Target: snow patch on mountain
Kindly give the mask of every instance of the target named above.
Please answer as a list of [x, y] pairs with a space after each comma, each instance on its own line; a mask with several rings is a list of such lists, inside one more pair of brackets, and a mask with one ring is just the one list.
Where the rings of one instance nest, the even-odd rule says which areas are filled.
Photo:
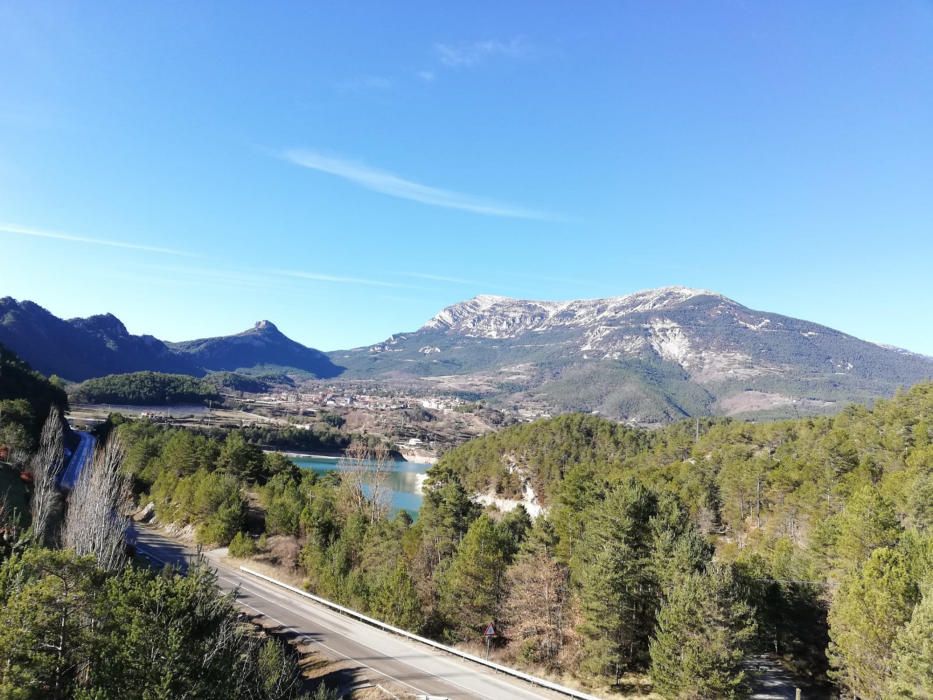
[[650, 332], [648, 341], [655, 352], [664, 359], [675, 363], [687, 370], [693, 380], [702, 384], [706, 384], [729, 379], [747, 379], [777, 370], [779, 368], [756, 364], [748, 354], [736, 351], [716, 350], [709, 348], [697, 348], [692, 345], [684, 329], [670, 319], [654, 318], [646, 326]]
[[754, 331], [758, 331], [762, 330], [765, 326], [770, 325], [771, 321], [767, 318], [763, 319], [757, 323], [751, 323], [737, 318], [738, 324], [744, 327]]
[[587, 331], [584, 337], [584, 342], [580, 349], [585, 352], [594, 350], [603, 347], [603, 341], [607, 335], [611, 334], [615, 329], [610, 326], [598, 326], [588, 331]]
[[484, 295], [447, 307], [428, 321], [423, 328], [453, 331], [469, 337], [481, 337], [495, 339], [513, 338], [527, 332], [542, 331], [558, 328], [574, 328], [616, 324], [629, 315], [668, 309], [698, 296], [721, 296], [710, 291], [680, 287], [664, 287], [619, 297], [562, 302], [521, 300], [498, 296]]

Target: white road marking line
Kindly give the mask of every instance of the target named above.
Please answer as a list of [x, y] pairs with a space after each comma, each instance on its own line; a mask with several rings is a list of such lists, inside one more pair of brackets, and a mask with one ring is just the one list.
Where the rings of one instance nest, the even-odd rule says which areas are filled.
[[[339, 651], [320, 641], [311, 640], [311, 644], [316, 644], [346, 659], [363, 666], [385, 677], [394, 682], [400, 683], [413, 689], [419, 694], [426, 694], [422, 690], [411, 684], [403, 680], [395, 678], [359, 660], [349, 656]], [[304, 640], [307, 640], [306, 634], [292, 626], [285, 623], [255, 607], [239, 600], [238, 604], [251, 609], [255, 611], [264, 617], [278, 623], [282, 628], [293, 631]]]

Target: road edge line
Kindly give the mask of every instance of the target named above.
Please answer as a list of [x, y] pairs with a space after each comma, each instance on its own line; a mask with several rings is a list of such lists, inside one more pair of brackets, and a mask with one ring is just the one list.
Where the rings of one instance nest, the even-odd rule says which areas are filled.
[[482, 658], [393, 626], [293, 586], [241, 565], [239, 569], [246, 573], [312, 600], [331, 609], [377, 628], [429, 646], [480, 665], [538, 686], [581, 700], [600, 700], [599, 698], [517, 670]]

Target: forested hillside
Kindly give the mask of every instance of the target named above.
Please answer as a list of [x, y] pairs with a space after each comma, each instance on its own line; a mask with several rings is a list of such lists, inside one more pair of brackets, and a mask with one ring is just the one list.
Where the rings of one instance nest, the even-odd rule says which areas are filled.
[[[261, 639], [242, 619], [232, 597], [219, 594], [213, 573], [205, 566], [191, 568], [185, 576], [167, 569], [159, 575], [131, 565], [114, 571], [99, 567], [92, 556], [79, 557], [71, 550], [29, 548], [0, 563], [0, 687], [0, 696], [13, 699], [125, 698], [144, 697], [290, 700], [302, 697], [299, 672], [288, 651], [276, 639]], [[322, 692], [320, 698], [333, 698]]]
[[215, 384], [206, 380], [202, 380], [189, 376], [145, 371], [135, 373], [112, 375], [88, 380], [70, 389], [71, 396], [78, 402], [142, 405], [206, 404], [210, 402], [218, 402], [222, 400]]
[[[199, 542], [229, 546], [233, 557], [255, 557], [301, 574], [310, 590], [396, 624], [452, 643], [476, 645], [490, 620], [500, 633], [493, 654], [506, 663], [564, 676], [608, 693], [648, 683], [663, 698], [743, 697], [749, 690], [748, 658], [767, 653], [792, 669], [811, 694], [844, 691], [860, 698], [925, 698], [933, 692], [928, 637], [933, 579], [933, 385], [925, 383], [871, 408], [851, 407], [836, 417], [756, 424], [726, 420], [690, 421], [656, 431], [635, 430], [591, 416], [565, 416], [504, 430], [453, 450], [429, 471], [418, 521], [390, 513], [380, 494], [378, 462], [359, 460], [358, 469], [322, 478], [300, 470], [281, 455], [262, 453], [259, 436], [237, 430], [217, 437], [138, 421], [112, 426], [127, 448], [126, 470], [142, 505], [153, 502], [158, 521], [189, 526]], [[530, 478], [547, 508], [535, 521], [520, 507], [508, 514], [480, 507], [472, 497], [477, 488], [514, 496]], [[373, 457], [384, 447], [361, 438], [348, 454]]]
[[38, 439], [42, 426], [52, 406], [63, 412], [68, 404], [66, 393], [62, 388], [32, 369], [12, 352], [0, 344], [0, 445], [5, 445], [14, 450], [30, 450], [34, 448]]
[[327, 355], [315, 349], [306, 347], [285, 336], [273, 323], [264, 320], [256, 323], [254, 327], [238, 334], [173, 343], [168, 346], [181, 357], [187, 357], [198, 366], [214, 371], [231, 371], [240, 369], [263, 368], [267, 371], [277, 368], [298, 370], [311, 377], [328, 378], [338, 375], [342, 369], [331, 362]]
[[0, 341], [39, 371], [48, 375], [55, 374], [72, 381], [80, 381], [92, 377], [145, 370], [197, 374], [204, 374], [187, 358], [177, 356], [162, 342], [151, 336], [130, 334], [120, 320], [109, 313], [69, 320], [58, 318], [36, 303], [0, 297]]
[[[475, 492], [491, 489], [507, 496], [520, 496], [523, 480], [529, 479], [550, 509], [547, 520], [554, 533], [554, 565], [569, 568], [570, 589], [581, 605], [584, 658], [605, 672], [607, 659], [632, 669], [649, 663], [627, 649], [650, 650], [652, 672], [663, 688], [678, 671], [669, 654], [692, 636], [682, 627], [703, 610], [702, 598], [718, 589], [723, 565], [733, 572], [745, 603], [753, 608], [756, 631], [749, 648], [777, 650], [789, 663], [818, 676], [825, 666], [832, 680], [862, 698], [927, 697], [933, 690], [929, 646], [910, 644], [928, 619], [933, 572], [933, 384], [923, 384], [869, 409], [853, 405], [836, 417], [754, 424], [726, 420], [685, 422], [652, 433], [632, 430], [592, 416], [565, 416], [509, 429], [468, 443], [445, 456], [434, 471], [454, 475]], [[673, 566], [683, 560], [712, 578], [665, 592], [663, 583], [640, 604], [632, 592], [653, 590], [643, 577], [652, 566], [637, 566], [640, 536], [629, 540], [633, 524], [656, 529], [662, 503], [681, 503], [687, 519], [655, 533], [672, 548], [664, 561]], [[653, 642], [630, 646], [632, 633], [654, 627]], [[647, 613], [638, 626], [625, 621], [625, 615], [645, 604]], [[708, 542], [714, 549], [714, 566], [698, 556]]]

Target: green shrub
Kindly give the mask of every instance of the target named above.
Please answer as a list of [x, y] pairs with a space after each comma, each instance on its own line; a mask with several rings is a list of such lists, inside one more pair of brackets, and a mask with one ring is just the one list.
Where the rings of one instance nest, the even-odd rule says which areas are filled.
[[247, 534], [242, 532], [238, 532], [229, 543], [228, 550], [230, 556], [236, 558], [248, 558], [255, 555], [257, 551], [256, 542]]
[[222, 506], [198, 527], [196, 534], [198, 542], [204, 544], [215, 544], [219, 546], [226, 546], [243, 526], [244, 517], [241, 503], [229, 503]]

